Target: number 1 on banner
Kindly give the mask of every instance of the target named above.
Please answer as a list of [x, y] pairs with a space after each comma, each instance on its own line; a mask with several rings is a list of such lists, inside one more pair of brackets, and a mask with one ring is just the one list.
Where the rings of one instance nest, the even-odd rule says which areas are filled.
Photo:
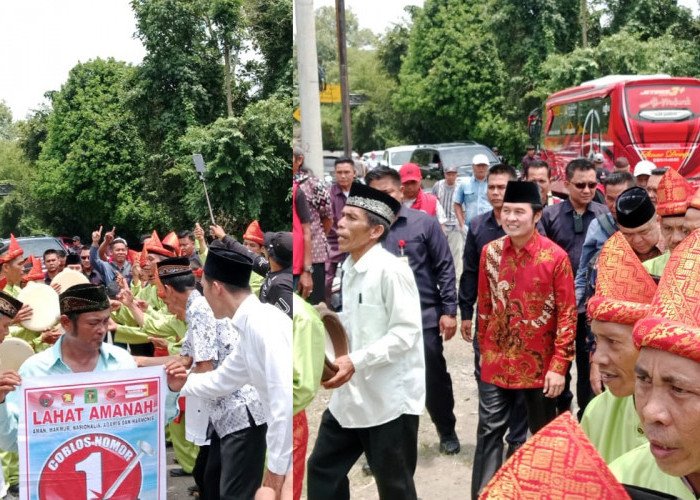
[[86, 500], [95, 500], [99, 499], [102, 492], [102, 454], [99, 452], [94, 452], [82, 461], [75, 464], [75, 468], [76, 472], [85, 472], [86, 494]]

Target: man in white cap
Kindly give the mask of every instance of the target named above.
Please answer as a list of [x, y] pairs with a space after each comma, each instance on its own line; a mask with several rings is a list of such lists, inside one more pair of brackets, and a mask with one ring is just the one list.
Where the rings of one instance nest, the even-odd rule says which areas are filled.
[[490, 163], [488, 157], [483, 154], [478, 154], [473, 157], [473, 177], [463, 182], [459, 185], [454, 198], [454, 210], [460, 226], [465, 235], [472, 218], [488, 211], [492, 208], [488, 200], [487, 193], [487, 175]]
[[652, 172], [656, 168], [655, 164], [650, 161], [646, 160], [642, 160], [635, 165], [634, 174], [638, 187], [646, 188], [647, 184]]

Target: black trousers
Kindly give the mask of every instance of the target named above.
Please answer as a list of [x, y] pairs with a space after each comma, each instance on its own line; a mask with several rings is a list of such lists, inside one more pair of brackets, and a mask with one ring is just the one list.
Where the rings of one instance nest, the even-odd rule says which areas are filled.
[[[515, 400], [512, 407], [508, 424], [508, 433], [505, 438], [506, 442], [510, 445], [520, 445], [526, 441], [528, 428], [527, 421], [527, 411], [524, 397], [520, 392], [515, 396]], [[481, 380], [480, 371], [480, 349], [478, 340], [475, 335], [472, 342], [474, 353], [474, 363], [475, 369], [474, 373], [477, 383]]]
[[[587, 338], [586, 315], [585, 314], [578, 314], [577, 322], [575, 348], [576, 350], [575, 359], [577, 370], [576, 395], [579, 408], [577, 415], [579, 422], [587, 405], [594, 396], [590, 381], [590, 354], [587, 348]], [[557, 403], [558, 413], [571, 410], [573, 395], [570, 389], [571, 378], [571, 368], [570, 366], [565, 379], [565, 386], [563, 392], [557, 399]]]
[[206, 463], [207, 464], [209, 449], [209, 445], [199, 446], [199, 450], [192, 473], [193, 477], [200, 493], [199, 498], [202, 500], [208, 500], [204, 491]]
[[320, 263], [314, 263], [312, 267], [313, 267], [312, 279], [313, 283], [313, 290], [307, 300], [310, 304], [314, 305], [325, 301], [326, 290], [325, 273], [325, 261]]
[[479, 420], [477, 430], [477, 439], [474, 463], [472, 471], [472, 499], [476, 500], [480, 491], [488, 482], [502, 464], [503, 454], [503, 437], [508, 426], [511, 411], [518, 393], [523, 395], [527, 409], [527, 420], [530, 431], [534, 434], [556, 416], [556, 399], [545, 397], [542, 388], [530, 389], [506, 389], [478, 380], [479, 402]]
[[219, 499], [234, 500], [232, 499], [252, 500], [263, 479], [265, 464], [267, 423], [258, 426], [253, 423], [251, 427], [229, 434], [221, 439], [212, 428], [211, 438], [204, 476], [203, 488], [200, 488], [200, 498], [212, 500]]
[[443, 340], [439, 332], [439, 328], [428, 328], [423, 331], [426, 383], [426, 407], [440, 437], [451, 437], [455, 431], [454, 399], [451, 376], [447, 370], [446, 361], [443, 354]]
[[347, 474], [364, 451], [376, 482], [380, 500], [417, 500], [413, 477], [417, 460], [417, 437], [419, 420], [417, 415], [404, 415], [384, 424], [367, 428], [343, 428], [327, 408], [323, 415], [315, 445], [307, 464], [307, 500], [350, 500], [350, 494]]

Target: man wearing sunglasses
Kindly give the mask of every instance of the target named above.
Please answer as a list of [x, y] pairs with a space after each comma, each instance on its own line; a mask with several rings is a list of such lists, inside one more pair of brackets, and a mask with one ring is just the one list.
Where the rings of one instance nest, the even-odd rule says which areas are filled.
[[[593, 200], [598, 183], [594, 164], [588, 159], [580, 158], [571, 161], [566, 168], [566, 186], [568, 190], [569, 198], [561, 203], [545, 207], [541, 221], [546, 235], [566, 251], [575, 276], [579, 265], [582, 249], [588, 227], [595, 218], [609, 211], [606, 206]], [[577, 402], [579, 407], [578, 418], [580, 419], [587, 404], [593, 396], [589, 380], [589, 355], [586, 349], [586, 316], [584, 312], [578, 314], [576, 334]], [[570, 410], [573, 395], [569, 389], [571, 377], [569, 372], [566, 377], [566, 388], [557, 401], [559, 412]]]

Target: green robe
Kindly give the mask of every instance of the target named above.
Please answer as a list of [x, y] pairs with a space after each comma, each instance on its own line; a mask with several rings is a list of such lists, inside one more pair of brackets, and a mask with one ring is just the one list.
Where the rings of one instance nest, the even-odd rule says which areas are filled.
[[14, 298], [17, 298], [21, 290], [21, 288], [19, 284], [15, 285], [11, 285], [8, 283], [2, 291], [6, 293]]
[[325, 328], [318, 314], [313, 307], [297, 295], [293, 293], [293, 414], [295, 415], [306, 407], [313, 399], [320, 385], [325, 358]]
[[589, 439], [608, 465], [617, 458], [640, 445], [648, 443], [635, 409], [633, 395], [621, 398], [616, 397], [608, 390], [590, 400], [581, 421], [581, 426]]
[[648, 442], [628, 452], [611, 463], [609, 467], [620, 483], [642, 487], [669, 494], [674, 495], [684, 500], [696, 500], [694, 493], [686, 486], [681, 478], [669, 475], [660, 470], [649, 448]]
[[650, 259], [642, 263], [643, 266], [651, 275], [660, 276], [663, 274], [664, 269], [670, 258], [671, 253], [672, 252], [668, 251], [652, 259]]

